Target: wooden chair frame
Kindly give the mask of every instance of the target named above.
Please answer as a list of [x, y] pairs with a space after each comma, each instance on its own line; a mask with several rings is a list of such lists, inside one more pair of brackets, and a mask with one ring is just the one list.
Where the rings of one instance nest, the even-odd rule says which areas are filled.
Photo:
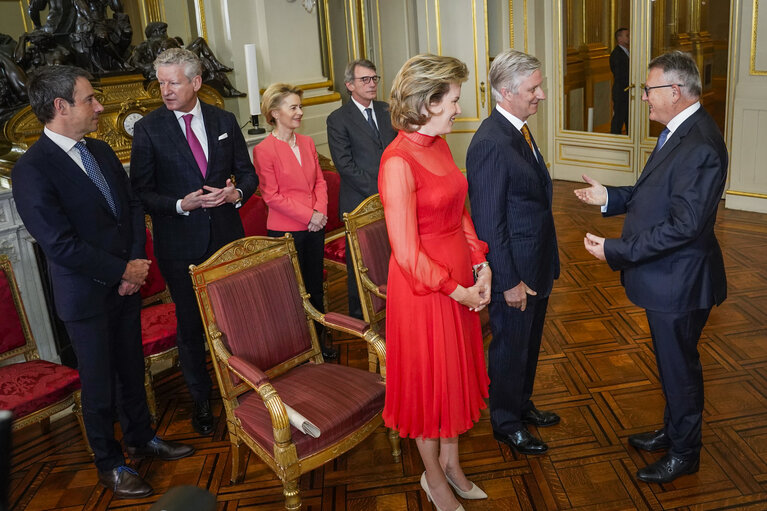
[[[14, 304], [19, 317], [25, 341], [25, 345], [0, 355], [0, 362], [12, 359], [22, 355], [27, 362], [40, 359], [36, 344], [23, 303], [11, 262], [7, 256], [0, 254], [0, 269], [6, 274]], [[32, 424], [39, 423], [44, 433], [48, 433], [50, 429], [50, 417], [70, 407], [71, 406], [79, 425], [87, 451], [92, 457], [93, 453], [88, 440], [82, 414], [81, 391], [78, 389], [64, 399], [27, 415], [17, 420], [13, 420], [11, 427], [12, 431], [24, 428]]]
[[[348, 237], [347, 248], [351, 253], [355, 275], [364, 319], [375, 331], [381, 331], [381, 323], [385, 321], [386, 310], [376, 311], [373, 300], [373, 296], [386, 300], [386, 293], [381, 289], [379, 284], [374, 283], [368, 275], [368, 269], [365, 264], [359, 241], [358, 229], [378, 221], [384, 221], [384, 210], [378, 194], [366, 198], [356, 209], [343, 215]], [[370, 370], [374, 372], [376, 362], [373, 353], [369, 351], [369, 360]]]
[[[271, 468], [282, 482], [286, 509], [301, 509], [301, 500], [298, 482], [301, 475], [309, 472], [353, 448], [383, 423], [381, 412], [351, 434], [332, 445], [310, 456], [299, 459], [292, 437], [287, 413], [281, 398], [269, 380], [282, 374], [299, 365], [309, 361], [318, 364], [324, 363], [313, 323], [318, 322], [330, 328], [364, 339], [380, 361], [382, 379], [385, 384], [385, 345], [383, 339], [372, 329], [368, 328], [363, 334], [333, 322], [312, 306], [302, 280], [294, 243], [289, 234], [282, 238], [250, 237], [234, 241], [218, 251], [202, 264], [189, 266], [197, 298], [225, 410], [232, 449], [232, 483], [240, 482], [244, 478], [246, 450], [242, 449], [243, 443]], [[264, 372], [252, 365], [251, 370], [260, 375], [260, 381], [252, 381], [230, 364], [231, 354], [223, 342], [209, 298], [207, 285], [240, 270], [255, 266], [286, 255], [290, 257], [298, 284], [311, 338], [311, 348], [300, 354]], [[251, 389], [258, 393], [269, 413], [274, 434], [274, 450], [270, 453], [249, 436], [234, 412], [239, 405], [238, 397]], [[389, 435], [394, 460], [399, 461], [401, 453], [399, 434], [391, 429]], [[234, 386], [231, 376], [239, 378], [242, 382]]]

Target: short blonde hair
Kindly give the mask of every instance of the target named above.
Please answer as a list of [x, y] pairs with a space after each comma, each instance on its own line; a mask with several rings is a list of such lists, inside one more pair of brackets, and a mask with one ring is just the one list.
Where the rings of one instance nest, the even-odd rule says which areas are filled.
[[[421, 54], [413, 57], [406, 62], [400, 70], [394, 80], [391, 91], [390, 100], [390, 107], [391, 123], [396, 129], [408, 132], [413, 132], [428, 122], [432, 115], [429, 106], [441, 101], [443, 96], [448, 92], [451, 84], [460, 84], [468, 79], [468, 69], [465, 63], [454, 57], [425, 54]], [[424, 108], [428, 114], [421, 113]]]
[[303, 94], [303, 90], [293, 85], [285, 83], [274, 83], [264, 91], [261, 102], [261, 110], [267, 122], [272, 125], [275, 125], [275, 120], [271, 112], [278, 109], [288, 95], [295, 94], [302, 98]]

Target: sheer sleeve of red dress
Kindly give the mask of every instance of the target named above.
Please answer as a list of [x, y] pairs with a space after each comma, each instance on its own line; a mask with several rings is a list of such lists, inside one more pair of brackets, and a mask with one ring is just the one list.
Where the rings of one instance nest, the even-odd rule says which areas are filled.
[[485, 261], [489, 248], [487, 244], [479, 239], [476, 232], [468, 210], [464, 207], [462, 218], [462, 225], [465, 236], [470, 248], [470, 250], [472, 265], [476, 265]]
[[450, 275], [446, 267], [430, 258], [422, 249], [420, 240], [416, 206], [416, 185], [410, 164], [400, 156], [393, 156], [383, 160], [379, 173], [379, 190], [385, 214], [385, 218], [393, 256], [415, 294], [424, 295], [433, 292], [452, 293], [459, 284]]

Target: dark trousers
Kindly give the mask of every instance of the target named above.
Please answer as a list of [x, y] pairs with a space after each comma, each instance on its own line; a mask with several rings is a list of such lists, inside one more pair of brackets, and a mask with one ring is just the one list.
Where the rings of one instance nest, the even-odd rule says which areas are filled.
[[363, 319], [363, 313], [359, 295], [359, 291], [350, 248], [349, 247], [348, 236], [347, 238], [346, 249], [345, 253], [347, 270], [347, 279], [348, 301], [349, 315], [358, 319]]
[[502, 295], [494, 295], [489, 307], [491, 326], [493, 337], [488, 351], [490, 384], [489, 391], [489, 401], [492, 430], [502, 433], [512, 433], [523, 428], [522, 415], [534, 406], [531, 400], [548, 301], [548, 297], [540, 298], [528, 295], [526, 311], [507, 306]]
[[318, 310], [324, 313], [324, 291], [323, 287], [324, 265], [324, 247], [325, 231], [324, 229], [315, 232], [305, 231], [278, 231], [268, 230], [267, 235], [273, 237], [281, 237], [289, 232], [294, 239], [301, 272], [306, 290], [310, 295], [310, 303]]
[[144, 387], [144, 359], [142, 350], [140, 316], [141, 301], [139, 293], [126, 297], [120, 297], [115, 290], [114, 296], [109, 299], [108, 310], [105, 314], [81, 320], [64, 322], [77, 357], [82, 389], [82, 409], [88, 440], [94, 452], [95, 464], [99, 470], [110, 470], [125, 463], [121, 447], [114, 437], [113, 409], [116, 403], [125, 444], [129, 446], [142, 446], [154, 437]]
[[702, 446], [701, 437], [702, 415], [704, 402], [702, 370], [697, 346], [701, 333], [710, 313], [710, 308], [680, 313], [669, 313], [646, 310], [646, 314], [650, 328], [662, 387], [666, 402], [664, 413], [664, 426], [671, 443], [670, 454], [684, 458], [698, 458]]
[[625, 124], [628, 134], [628, 109], [629, 105], [628, 98], [628, 92], [621, 91], [619, 96], [613, 96], [613, 116], [611, 122], [611, 134], [622, 134], [623, 127]]

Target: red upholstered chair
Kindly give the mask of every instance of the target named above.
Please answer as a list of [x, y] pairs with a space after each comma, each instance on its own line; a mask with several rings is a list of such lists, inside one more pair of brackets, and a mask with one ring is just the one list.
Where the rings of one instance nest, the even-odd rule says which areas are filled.
[[[250, 237], [232, 242], [199, 266], [192, 266], [191, 272], [226, 413], [232, 449], [232, 483], [240, 482], [244, 476], [245, 447], [249, 448], [270, 467], [283, 482], [286, 509], [300, 509], [301, 501], [298, 480], [300, 476], [339, 456], [357, 445], [382, 423], [385, 383], [385, 346], [383, 340], [362, 321], [336, 313], [322, 314], [311, 306], [302, 281], [293, 239], [289, 235], [283, 238]], [[313, 322], [365, 339], [380, 359], [381, 375], [336, 364], [324, 364]], [[321, 430], [318, 439], [305, 434], [289, 424], [285, 403], [303, 415]], [[391, 431], [389, 437], [395, 459], [400, 457], [399, 436]]]
[[[364, 201], [353, 211], [343, 215], [349, 240], [348, 248], [351, 253], [364, 318], [375, 330], [385, 336], [386, 292], [389, 262], [391, 252], [382, 204], [377, 193]], [[369, 352], [369, 363], [372, 371], [375, 367], [376, 359]]]
[[346, 272], [346, 239], [345, 235], [344, 224], [339, 215], [340, 177], [327, 159], [326, 164], [328, 167], [323, 166], [323, 174], [327, 184], [328, 198], [328, 220], [325, 229], [326, 233], [325, 242], [325, 252], [324, 256], [326, 265], [333, 266]]
[[268, 208], [265, 202], [259, 194], [254, 194], [238, 209], [245, 233], [245, 236], [267, 236], [267, 224]]
[[164, 361], [174, 366], [178, 360], [178, 351], [176, 346], [177, 326], [175, 311], [175, 305], [172, 301], [169, 291], [159, 269], [153, 248], [153, 241], [151, 229], [151, 222], [147, 216], [146, 242], [145, 247], [147, 256], [152, 262], [145, 284], [141, 287], [140, 291], [142, 298], [141, 323], [142, 331], [142, 345], [145, 362], [145, 388], [149, 410], [153, 423], [157, 421], [157, 406], [153, 386], [152, 366]]
[[5, 255], [0, 255], [0, 339], [0, 363], [23, 355], [25, 361], [14, 363], [0, 367], [0, 409], [10, 410], [13, 415], [12, 430], [16, 430], [35, 423], [40, 423], [45, 432], [50, 428], [50, 416], [72, 406], [81, 428], [86, 448], [92, 454], [87, 438], [81, 412], [80, 389], [81, 385], [78, 372], [74, 369], [56, 363], [40, 360], [10, 261]]

